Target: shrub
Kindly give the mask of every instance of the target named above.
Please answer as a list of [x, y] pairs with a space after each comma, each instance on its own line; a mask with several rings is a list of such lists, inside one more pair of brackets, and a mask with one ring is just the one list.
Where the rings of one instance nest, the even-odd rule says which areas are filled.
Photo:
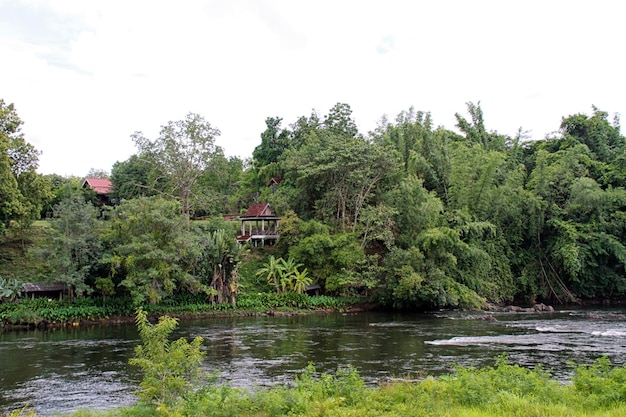
[[606, 407], [617, 404], [626, 402], [626, 365], [621, 367], [612, 367], [609, 359], [605, 355], [596, 361], [593, 365], [577, 367], [573, 379], [573, 385], [577, 392], [583, 395], [589, 407], [595, 408]]
[[443, 377], [442, 380], [447, 382], [446, 387], [448, 398], [463, 406], [482, 406], [498, 399], [498, 395], [493, 394], [527, 397], [537, 397], [546, 400], [557, 400], [559, 396], [559, 385], [555, 380], [551, 379], [549, 373], [544, 371], [539, 365], [534, 371], [520, 366], [507, 364], [507, 355], [498, 357], [495, 367], [485, 367], [480, 369], [464, 368], [458, 368], [454, 375]]
[[14, 325], [27, 324], [37, 324], [43, 321], [42, 316], [38, 312], [38, 311], [26, 305], [18, 304], [16, 308], [5, 313], [4, 316], [9, 323]]
[[128, 362], [132, 365], [137, 366], [143, 371], [144, 375], [140, 385], [141, 390], [137, 394], [142, 401], [166, 407], [173, 404], [187, 392], [192, 390], [195, 384], [201, 377], [200, 365], [204, 354], [201, 350], [203, 339], [197, 336], [190, 344], [183, 337], [171, 343], [168, 338], [178, 324], [178, 320], [167, 316], [160, 317], [158, 323], [154, 325], [149, 322], [145, 310], [139, 309], [136, 314], [136, 322], [143, 343], [135, 348], [135, 356]]

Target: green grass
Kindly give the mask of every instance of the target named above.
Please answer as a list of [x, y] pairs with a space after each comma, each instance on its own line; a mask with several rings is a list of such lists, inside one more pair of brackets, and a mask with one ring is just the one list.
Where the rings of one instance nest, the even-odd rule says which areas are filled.
[[[76, 417], [101, 416], [218, 416], [265, 417], [292, 416], [313, 417], [317, 416], [376, 417], [422, 416], [507, 417], [620, 417], [626, 415], [626, 367], [612, 367], [607, 358], [602, 358], [593, 365], [576, 368], [572, 383], [561, 384], [542, 369], [531, 370], [507, 363], [505, 358], [499, 358], [495, 366], [478, 369], [459, 369], [454, 374], [437, 378], [429, 377], [419, 382], [396, 382], [368, 388], [353, 368], [341, 369], [335, 374], [318, 374], [312, 366], [308, 367], [292, 387], [281, 386], [251, 391], [224, 386], [208, 385], [188, 394], [170, 406], [146, 403], [110, 411], [84, 410], [71, 414]], [[27, 416], [28, 409], [13, 413], [12, 417]]]

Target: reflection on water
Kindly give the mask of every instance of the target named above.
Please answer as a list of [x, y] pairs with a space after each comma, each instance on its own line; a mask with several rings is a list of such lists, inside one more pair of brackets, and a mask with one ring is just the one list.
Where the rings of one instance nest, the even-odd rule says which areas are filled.
[[[560, 379], [567, 379], [571, 371], [570, 361], [587, 364], [606, 353], [615, 364], [622, 364], [626, 353], [626, 322], [623, 311], [597, 311], [566, 310], [558, 312], [526, 314], [494, 313], [495, 320], [480, 320], [481, 314], [458, 312], [439, 312], [435, 314], [398, 314], [372, 313], [353, 315], [316, 315], [289, 317], [210, 319], [181, 323], [174, 337], [203, 337], [206, 356], [204, 366], [208, 371], [220, 371], [220, 380], [238, 387], [254, 387], [288, 383], [311, 361], [321, 372], [332, 372], [339, 367], [353, 365], [369, 383], [397, 377], [411, 377], [450, 372], [454, 366], [479, 366], [492, 364], [495, 356], [507, 352], [512, 362], [527, 366], [542, 365]], [[41, 414], [72, 411], [82, 407], [109, 408], [132, 403], [140, 375], [126, 364], [139, 340], [133, 325], [36, 331], [0, 333], [0, 411], [15, 409], [28, 403]]]

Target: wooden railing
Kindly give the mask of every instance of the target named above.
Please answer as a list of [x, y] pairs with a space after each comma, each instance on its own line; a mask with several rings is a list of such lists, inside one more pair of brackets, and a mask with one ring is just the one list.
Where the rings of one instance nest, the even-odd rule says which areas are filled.
[[252, 231], [248, 230], [246, 230], [246, 235], [257, 235], [274, 236], [278, 236], [278, 232], [275, 230], [252, 229]]

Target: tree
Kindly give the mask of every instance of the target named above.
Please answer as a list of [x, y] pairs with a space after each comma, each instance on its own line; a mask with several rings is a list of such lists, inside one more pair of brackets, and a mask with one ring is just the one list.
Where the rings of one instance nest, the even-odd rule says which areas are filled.
[[327, 290], [338, 293], [352, 291], [358, 291], [362, 288], [361, 275], [362, 269], [366, 264], [366, 256], [356, 234], [347, 232], [331, 233], [331, 228], [315, 220], [299, 223], [300, 230], [297, 243], [289, 248], [289, 257], [306, 267], [312, 278]]
[[153, 169], [152, 165], [145, 159], [136, 154], [131, 156], [125, 161], [118, 161], [114, 163], [111, 172], [112, 193], [114, 198], [119, 202], [128, 199], [151, 196], [157, 194], [158, 189], [163, 188], [157, 179], [158, 175]]
[[469, 101], [466, 105], [471, 118], [471, 122], [467, 120], [458, 113], [454, 114], [457, 120], [457, 127], [464, 133], [468, 143], [475, 143], [479, 144], [486, 149], [493, 150], [504, 150], [508, 138], [495, 132], [487, 132], [484, 122], [484, 117], [482, 109], [479, 102], [475, 104]]
[[9, 144], [7, 139], [4, 135], [0, 135], [0, 234], [3, 234], [11, 219], [21, 214], [22, 207], [21, 204], [21, 196], [18, 185], [17, 180], [11, 171], [11, 160], [8, 155]]
[[313, 211], [316, 218], [324, 220], [333, 220], [344, 228], [349, 226], [356, 227], [362, 208], [376, 196], [380, 186], [395, 175], [397, 165], [396, 154], [380, 146], [371, 144], [360, 138], [336, 136], [327, 132], [322, 132], [312, 137], [297, 151], [290, 152], [286, 163], [292, 179], [297, 185], [301, 195], [306, 195], [311, 201], [307, 202], [309, 210]]
[[287, 210], [281, 218], [278, 227], [278, 233], [280, 237], [277, 242], [273, 252], [277, 253], [280, 256], [287, 256], [290, 248], [293, 246], [297, 245], [301, 237], [301, 226], [303, 222], [293, 210]]
[[349, 105], [345, 103], [338, 103], [331, 108], [328, 115], [324, 118], [323, 123], [324, 128], [335, 135], [347, 137], [356, 137], [358, 134], [358, 130], [355, 122], [352, 118], [352, 111]]
[[186, 239], [185, 230], [186, 219], [180, 212], [180, 205], [175, 201], [168, 200], [155, 196], [123, 201], [112, 213], [105, 240], [109, 248], [109, 253], [104, 259], [110, 266], [113, 276], [121, 278], [120, 284], [130, 292], [136, 304], [140, 305], [146, 302], [155, 304], [173, 293], [177, 286], [191, 278], [183, 255], [194, 251], [195, 244]]
[[409, 175], [414, 175], [423, 180], [424, 186], [428, 191], [436, 191], [439, 198], [447, 202], [450, 177], [451, 165], [449, 154], [449, 143], [463, 139], [454, 132], [441, 128], [433, 129], [433, 123], [430, 113], [410, 109], [402, 112], [396, 118], [395, 124], [385, 121], [383, 125], [370, 134], [374, 142], [396, 151], [401, 161], [404, 172]]
[[564, 137], [570, 136], [581, 143], [587, 145], [596, 158], [601, 162], [610, 163], [614, 158], [623, 154], [625, 150], [626, 142], [625, 138], [620, 134], [619, 121], [617, 117], [612, 126], [607, 119], [608, 113], [600, 110], [594, 106], [592, 116], [588, 116], [584, 114], [576, 114], [563, 119], [561, 123], [561, 127]]
[[39, 219], [47, 201], [51, 198], [52, 194], [50, 189], [50, 185], [44, 176], [33, 171], [25, 171], [18, 178], [18, 186], [21, 196], [21, 211], [15, 217], [17, 228], [24, 247], [27, 232], [35, 220]]
[[158, 138], [152, 142], [140, 132], [136, 132], [131, 136], [139, 151], [139, 156], [148, 163], [159, 176], [153, 180], [160, 182], [162, 187], [158, 190], [179, 201], [181, 212], [189, 221], [194, 198], [194, 186], [216, 153], [215, 139], [220, 135], [220, 131], [213, 127], [198, 114], [189, 113], [184, 120], [168, 122], [161, 130]]
[[109, 172], [103, 169], [92, 168], [91, 167], [86, 176], [88, 178], [105, 178], [109, 180], [110, 176]]
[[170, 343], [169, 337], [178, 325], [178, 319], [167, 316], [160, 317], [157, 324], [151, 324], [148, 320], [145, 310], [139, 309], [136, 315], [136, 323], [143, 344], [136, 347], [134, 357], [129, 360], [130, 365], [140, 367], [144, 374], [140, 386], [141, 390], [138, 394], [141, 400], [147, 403], [163, 406], [171, 406], [184, 395], [193, 390], [195, 383], [202, 377], [201, 364], [205, 353], [201, 350], [203, 341], [202, 337], [196, 337], [190, 344], [184, 337]]
[[239, 282], [238, 269], [240, 261], [241, 249], [234, 236], [223, 229], [219, 229], [215, 231], [203, 234], [200, 238], [200, 247], [201, 245], [200, 258], [196, 271], [196, 275], [205, 283], [208, 289], [209, 301], [220, 304], [228, 302], [236, 306], [236, 295], [238, 291]]
[[449, 206], [456, 209], [467, 209], [479, 219], [486, 220], [490, 205], [495, 202], [498, 187], [504, 179], [506, 174], [505, 170], [506, 152], [490, 151], [477, 144], [456, 143], [451, 148], [452, 169], [450, 174], [449, 191]]
[[320, 117], [314, 109], [309, 117], [303, 116], [299, 117], [296, 122], [290, 125], [292, 149], [298, 149], [307, 141], [309, 137], [321, 128], [321, 124]]
[[75, 194], [80, 194], [83, 198], [85, 202], [90, 202], [95, 206], [99, 206], [99, 202], [96, 194], [90, 187], [82, 187], [84, 179], [77, 177], [65, 177], [55, 174], [49, 174], [44, 176], [44, 178], [50, 186], [51, 191], [44, 203], [41, 210], [42, 217], [54, 217], [54, 208], [61, 202], [68, 199]]
[[291, 257], [286, 260], [283, 258], [276, 259], [272, 254], [264, 265], [255, 273], [259, 276], [265, 276], [268, 284], [276, 289], [276, 292], [283, 293], [290, 289], [300, 294], [306, 291], [306, 287], [312, 283], [312, 278], [308, 276], [308, 271], [305, 269], [301, 271], [302, 264], [298, 263]]
[[[295, 276], [300, 273], [299, 268], [303, 266], [302, 264], [296, 262], [293, 258], [290, 257], [286, 260], [281, 257], [280, 261], [282, 265], [281, 270], [279, 274], [279, 278], [280, 286], [282, 292], [287, 292], [288, 287], [290, 289], [294, 288], [294, 280]], [[306, 280], [306, 274], [302, 278]]]
[[80, 193], [76, 193], [61, 202], [54, 208], [55, 216], [50, 223], [55, 233], [41, 254], [52, 268], [52, 276], [55, 281], [67, 284], [70, 291], [70, 299], [72, 302], [75, 294], [79, 296], [91, 292], [91, 288], [87, 285], [87, 279], [97, 266], [102, 256], [102, 247], [99, 235], [100, 226], [97, 209], [91, 203], [86, 203]]
[[301, 271], [297, 268], [292, 275], [292, 286], [295, 293], [301, 294], [305, 292], [307, 287], [313, 282], [312, 278], [308, 276], [308, 272], [306, 268]]
[[395, 244], [395, 236], [394, 232], [396, 228], [394, 217], [398, 215], [397, 210], [387, 206], [383, 202], [375, 206], [371, 205], [364, 207], [360, 220], [358, 231], [361, 237], [361, 246], [363, 249], [377, 245], [382, 245], [388, 250], [392, 248]]
[[379, 296], [383, 304], [390, 305], [397, 308], [419, 309], [449, 307], [478, 308], [484, 305], [485, 299], [463, 283], [455, 279], [457, 262], [457, 258], [454, 254], [458, 247], [463, 245], [458, 238], [458, 232], [448, 228], [434, 228], [421, 233], [418, 246], [413, 246], [407, 249], [393, 248], [384, 261], [384, 275]]
[[194, 200], [193, 211], [196, 216], [210, 216], [226, 214], [237, 213], [242, 204], [238, 193], [243, 175], [244, 171], [244, 161], [238, 157], [228, 157], [224, 156], [223, 152], [219, 147], [202, 174], [198, 179], [195, 187], [197, 191]]
[[426, 134], [432, 131], [432, 121], [430, 113], [416, 112], [412, 107], [407, 111], [401, 112], [396, 118], [396, 124], [387, 122], [371, 135], [376, 142], [390, 147], [399, 152], [405, 172], [409, 172], [409, 160], [411, 152], [419, 150], [420, 142]]
[[266, 129], [261, 135], [261, 144], [255, 148], [252, 155], [255, 167], [260, 168], [269, 164], [278, 162], [279, 158], [286, 149], [290, 146], [289, 131], [281, 127], [282, 118], [276, 117], [269, 117], [265, 119]]
[[402, 247], [407, 248], [414, 245], [419, 234], [420, 233], [430, 227], [436, 227], [445, 224], [443, 216], [444, 206], [442, 201], [438, 198], [434, 192], [428, 192], [423, 186], [423, 181], [419, 179], [414, 175], [410, 175], [402, 180], [397, 187], [389, 192], [386, 197], [390, 206], [395, 214], [395, 222], [397, 226], [398, 234], [397, 242]]
[[95, 280], [95, 288], [101, 293], [102, 297], [103, 306], [106, 306], [106, 297], [115, 295], [115, 285], [113, 281], [109, 276], [105, 278], [99, 278]]
[[45, 200], [49, 197], [50, 192], [48, 183], [36, 172], [40, 152], [25, 140], [21, 130], [22, 122], [17, 113], [13, 104], [5, 104], [4, 100], [0, 99], [0, 235], [11, 221], [18, 221], [22, 231], [29, 226], [39, 216]]
[[269, 257], [267, 262], [256, 273], [257, 276], [265, 276], [267, 284], [276, 289], [276, 293], [280, 292], [280, 278], [283, 272], [282, 258], [276, 259], [273, 255]]

